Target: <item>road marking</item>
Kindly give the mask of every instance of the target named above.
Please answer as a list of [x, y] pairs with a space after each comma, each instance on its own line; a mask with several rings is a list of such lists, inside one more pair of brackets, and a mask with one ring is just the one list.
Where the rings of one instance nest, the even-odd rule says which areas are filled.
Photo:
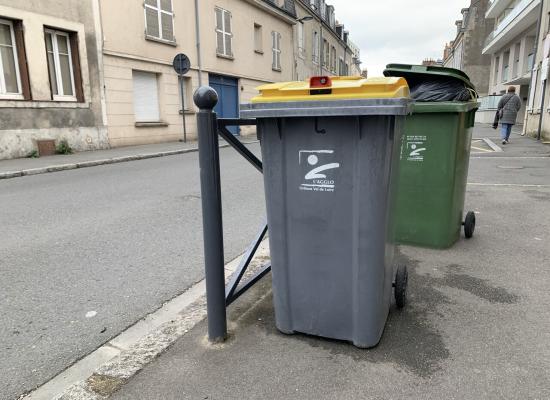
[[[94, 375], [115, 381], [125, 382], [159, 355], [169, 346], [185, 334], [206, 317], [205, 286], [205, 280], [203, 279], [190, 287], [182, 294], [167, 302], [159, 309], [143, 318], [114, 338], [68, 368], [49, 381], [25, 396], [20, 400], [49, 400], [53, 399], [66, 400], [103, 400], [107, 398], [93, 391], [89, 384]], [[269, 252], [267, 241], [263, 241], [247, 273], [253, 273], [257, 263], [263, 263]], [[239, 265], [242, 255], [225, 265], [226, 281], [228, 281]]]
[[474, 186], [483, 186], [504, 187], [523, 187], [542, 188], [550, 188], [550, 185], [528, 184], [522, 184], [500, 183], [480, 183], [468, 182], [467, 185]]
[[495, 152], [503, 152], [502, 148], [497, 145], [491, 140], [488, 138], [483, 138], [483, 141]]
[[[490, 153], [494, 152], [493, 150], [489, 150], [473, 146], [470, 147], [473, 149], [478, 150], [485, 153]], [[479, 154], [478, 152], [477, 154]]]

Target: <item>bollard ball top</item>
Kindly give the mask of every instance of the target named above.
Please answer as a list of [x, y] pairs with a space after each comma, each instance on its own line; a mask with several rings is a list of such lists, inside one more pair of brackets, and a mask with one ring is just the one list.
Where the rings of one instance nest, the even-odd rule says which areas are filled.
[[199, 109], [204, 110], [211, 110], [215, 107], [218, 102], [218, 95], [216, 91], [212, 88], [208, 86], [200, 86], [195, 92], [193, 96], [194, 102]]

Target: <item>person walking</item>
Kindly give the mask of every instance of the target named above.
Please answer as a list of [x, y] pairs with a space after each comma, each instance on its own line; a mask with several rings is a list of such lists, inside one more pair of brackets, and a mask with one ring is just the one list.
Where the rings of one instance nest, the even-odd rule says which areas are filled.
[[517, 114], [521, 107], [522, 103], [520, 97], [515, 92], [515, 87], [511, 85], [508, 89], [507, 94], [503, 95], [498, 104], [497, 109], [497, 113], [498, 119], [501, 125], [501, 136], [502, 144], [504, 145], [509, 143], [509, 138], [511, 133], [512, 127], [516, 122]]

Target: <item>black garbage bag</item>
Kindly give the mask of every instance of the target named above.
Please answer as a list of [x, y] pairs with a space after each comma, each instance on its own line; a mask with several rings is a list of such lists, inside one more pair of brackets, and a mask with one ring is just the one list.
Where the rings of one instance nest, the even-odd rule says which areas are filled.
[[472, 99], [472, 92], [465, 87], [464, 83], [456, 80], [431, 80], [429, 81], [424, 81], [411, 86], [411, 98], [416, 101], [423, 102], [459, 101], [468, 101]]

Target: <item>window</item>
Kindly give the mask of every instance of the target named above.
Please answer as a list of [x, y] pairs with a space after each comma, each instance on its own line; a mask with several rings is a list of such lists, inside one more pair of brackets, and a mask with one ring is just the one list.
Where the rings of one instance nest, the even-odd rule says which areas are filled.
[[223, 56], [229, 57], [233, 57], [232, 48], [231, 18], [231, 14], [229, 11], [219, 8], [215, 8], [216, 20], [216, 25], [217, 47], [217, 54]]
[[[189, 100], [189, 92], [190, 94], [189, 88], [191, 84], [191, 78], [187, 77], [178, 76], [178, 91], [180, 100], [180, 113], [182, 113], [182, 110], [190, 110], [189, 106], [191, 103]], [[182, 93], [182, 88], [183, 90], [183, 96]], [[183, 104], [181, 103], [183, 99]]]
[[333, 73], [336, 73], [336, 48], [333, 46], [332, 45], [331, 52], [331, 57], [330, 68]]
[[330, 56], [330, 49], [328, 41], [324, 39], [323, 42], [323, 61], [322, 59], [323, 65], [324, 67], [329, 68]]
[[[24, 51], [24, 49], [18, 49], [19, 45], [16, 36], [14, 21], [0, 19], [0, 99], [4, 98], [15, 99], [22, 99], [27, 97], [23, 93], [20, 68], [21, 60], [19, 52]], [[28, 75], [25, 73], [26, 77], [28, 80]], [[22, 41], [22, 34], [20, 40]]]
[[258, 53], [263, 54], [262, 35], [262, 26], [258, 24], [254, 23], [254, 51]]
[[45, 33], [46, 49], [51, 91], [53, 100], [71, 100], [84, 101], [82, 89], [80, 66], [78, 55], [78, 43], [76, 34], [57, 30], [46, 29]]
[[280, 48], [281, 34], [277, 32], [273, 31], [272, 34], [272, 69], [275, 70], [280, 71], [281, 69], [281, 50]]
[[302, 22], [301, 22], [297, 24], [298, 36], [298, 52], [299, 56], [303, 58], [305, 55], [304, 36], [304, 27]]
[[500, 57], [496, 57], [495, 59], [494, 70], [494, 80], [493, 84], [496, 85], [498, 84], [498, 76], [500, 60]]
[[326, 19], [326, 8], [325, 0], [321, 0], [319, 1], [320, 15], [322, 19]]
[[312, 60], [314, 63], [318, 63], [319, 61], [319, 53], [320, 47], [319, 36], [318, 32], [314, 32], [313, 35], [313, 43], [312, 56]]
[[173, 21], [174, 17], [172, 5], [172, 0], [145, 0], [144, 4], [146, 29], [146, 37], [157, 39], [169, 42], [175, 42], [174, 31], [174, 26]]
[[153, 73], [138, 71], [132, 71], [133, 83], [134, 113], [136, 122], [160, 122], [160, 114], [158, 96], [158, 84], [157, 75]]
[[339, 75], [341, 76], [345, 76], [345, 66], [343, 58], [340, 58], [339, 61]]

